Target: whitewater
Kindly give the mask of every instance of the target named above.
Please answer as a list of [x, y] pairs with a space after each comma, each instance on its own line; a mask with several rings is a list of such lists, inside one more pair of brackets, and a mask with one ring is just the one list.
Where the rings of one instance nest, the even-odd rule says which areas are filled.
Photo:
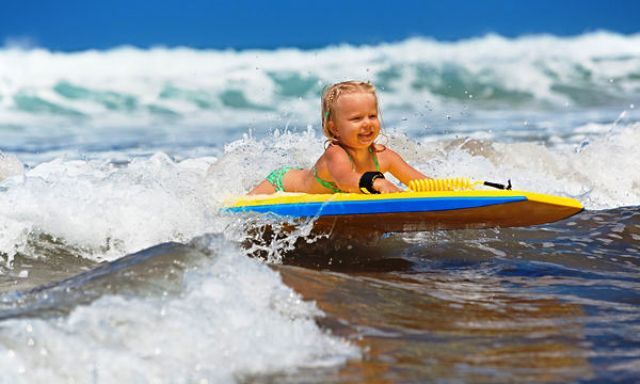
[[[639, 324], [640, 268], [640, 151], [640, 36], [597, 32], [572, 37], [528, 36], [512, 39], [492, 35], [454, 42], [418, 38], [372, 46], [338, 45], [315, 50], [284, 49], [243, 51], [121, 47], [103, 51], [64, 52], [10, 47], [0, 48], [0, 364], [5, 382], [256, 382], [365, 381], [381, 376], [390, 380], [505, 381], [520, 377], [533, 381], [604, 381], [637, 377], [640, 367], [633, 354], [640, 342], [634, 332]], [[330, 83], [350, 79], [370, 80], [378, 89], [384, 125], [382, 141], [422, 172], [433, 177], [465, 176], [482, 180], [511, 181], [516, 188], [580, 199], [588, 211], [566, 222], [526, 229], [474, 230], [394, 235], [369, 243], [356, 241], [351, 248], [327, 248], [321, 255], [308, 244], [323, 242], [310, 236], [308, 222], [259, 245], [270, 258], [256, 259], [246, 247], [246, 223], [279, 225], [258, 216], [239, 217], [219, 212], [226, 199], [246, 192], [273, 169], [284, 165], [310, 168], [324, 150], [320, 121], [320, 91]], [[574, 333], [562, 335], [563, 323], [576, 325]], [[343, 302], [356, 302], [362, 314], [358, 315]], [[571, 357], [553, 365], [553, 353]], [[501, 355], [500, 342], [513, 353]], [[616, 323], [615, 335], [605, 324]], [[453, 325], [439, 325], [438, 316]]]

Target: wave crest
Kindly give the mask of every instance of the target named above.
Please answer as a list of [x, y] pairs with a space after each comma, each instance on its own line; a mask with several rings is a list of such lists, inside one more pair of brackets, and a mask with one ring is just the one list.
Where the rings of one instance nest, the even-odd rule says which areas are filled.
[[0, 125], [34, 123], [43, 117], [97, 124], [125, 123], [131, 125], [178, 120], [185, 124], [200, 123], [231, 125], [244, 123], [249, 119], [264, 120], [271, 114], [288, 115], [304, 124], [316, 121], [318, 98], [322, 87], [337, 80], [352, 78], [369, 80], [378, 85], [388, 113], [425, 110], [425, 102], [430, 109], [453, 103], [473, 104], [474, 108], [487, 109], [525, 106], [529, 109], [620, 105], [640, 94], [640, 35], [628, 36], [599, 31], [574, 37], [532, 36], [510, 39], [495, 35], [453, 42], [442, 42], [421, 38], [374, 46], [334, 46], [316, 50], [283, 49], [238, 51], [228, 50], [200, 50], [185, 48], [163, 48], [141, 49], [124, 47], [102, 51], [59, 53], [38, 49], [26, 50], [5, 47], [0, 53]]

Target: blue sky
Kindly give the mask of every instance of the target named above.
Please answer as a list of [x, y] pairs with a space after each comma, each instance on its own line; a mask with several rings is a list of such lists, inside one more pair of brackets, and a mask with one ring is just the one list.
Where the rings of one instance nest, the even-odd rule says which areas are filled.
[[203, 0], [106, 0], [93, 2], [89, 0], [3, 0], [0, 6], [0, 44], [37, 46], [64, 51], [107, 48], [124, 45], [143, 47], [156, 46], [186, 46], [198, 48], [234, 48], [238, 49], [287, 47], [316, 48], [338, 43], [367, 44], [395, 41], [414, 36], [427, 36], [442, 40], [455, 40], [492, 33], [511, 37], [528, 34], [548, 33], [558, 35], [575, 35], [590, 31], [607, 30], [627, 34], [640, 32], [640, 1], [564, 0], [442, 0], [438, 1], [402, 0], [342, 0], [207, 1]]

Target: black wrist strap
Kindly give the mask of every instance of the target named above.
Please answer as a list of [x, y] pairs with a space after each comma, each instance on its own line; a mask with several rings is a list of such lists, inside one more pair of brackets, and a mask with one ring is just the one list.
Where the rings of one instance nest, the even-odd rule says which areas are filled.
[[380, 193], [373, 188], [373, 181], [380, 178], [385, 179], [384, 175], [380, 172], [365, 172], [361, 177], [359, 183], [359, 187], [362, 192], [366, 194], [378, 194]]

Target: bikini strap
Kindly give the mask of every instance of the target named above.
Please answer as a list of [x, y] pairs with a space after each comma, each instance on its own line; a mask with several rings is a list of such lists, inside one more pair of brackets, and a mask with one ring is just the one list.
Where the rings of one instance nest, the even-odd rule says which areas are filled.
[[335, 145], [337, 145], [344, 150], [346, 154], [350, 160], [352, 164], [352, 165], [355, 169], [355, 162], [348, 151], [345, 148], [338, 144]]
[[330, 190], [334, 193], [338, 193], [342, 192], [337, 186], [337, 184], [333, 182], [326, 181], [319, 177], [317, 172], [317, 168], [315, 165], [313, 168], [313, 175], [316, 181], [321, 185], [326, 188]]
[[373, 149], [373, 145], [369, 147], [369, 151], [372, 155], [373, 160], [376, 170], [376, 171], [380, 172], [380, 168], [377, 156], [374, 150]]

